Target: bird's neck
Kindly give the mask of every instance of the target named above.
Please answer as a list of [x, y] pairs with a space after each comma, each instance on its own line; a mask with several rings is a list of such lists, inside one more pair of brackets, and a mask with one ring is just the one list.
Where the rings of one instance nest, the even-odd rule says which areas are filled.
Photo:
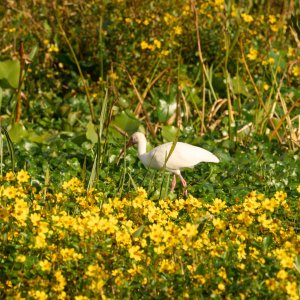
[[142, 138], [144, 139], [140, 139], [137, 145], [138, 151], [138, 155], [141, 156], [146, 153], [146, 147], [147, 141], [146, 143], [146, 138]]

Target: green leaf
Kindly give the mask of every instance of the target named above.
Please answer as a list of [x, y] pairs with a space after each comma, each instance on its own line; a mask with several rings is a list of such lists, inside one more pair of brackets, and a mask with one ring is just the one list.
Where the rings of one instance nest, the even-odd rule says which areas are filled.
[[300, 256], [297, 256], [295, 260], [295, 264], [294, 265], [296, 269], [298, 272], [299, 274], [300, 272]]
[[172, 103], [171, 101], [171, 103], [163, 99], [159, 99], [158, 104], [158, 118], [159, 122], [166, 122], [176, 111], [176, 99], [175, 97]]
[[10, 154], [12, 166], [12, 170], [14, 170], [15, 164], [15, 158], [14, 151], [14, 147], [8, 132], [2, 127], [0, 127], [1, 129], [0, 135], [3, 131], [6, 137], [8, 148]]
[[177, 131], [178, 129], [176, 127], [172, 126], [163, 126], [162, 128], [162, 132], [161, 132], [163, 137], [165, 141], [169, 142], [173, 142], [175, 137], [176, 137]]
[[140, 122], [135, 116], [133, 112], [126, 110], [127, 111], [123, 111], [118, 115], [117, 115], [115, 119], [115, 120], [110, 124], [115, 125], [125, 131], [130, 134], [132, 134], [138, 130], [140, 123]]
[[272, 237], [270, 236], [268, 236], [264, 238], [263, 241], [263, 247], [264, 253], [266, 253], [271, 245], [272, 243]]
[[94, 124], [90, 121], [87, 125], [87, 129], [86, 134], [87, 139], [89, 140], [94, 144], [96, 144], [98, 142], [98, 138], [95, 128]]
[[38, 52], [38, 47], [36, 44], [32, 49], [29, 55], [30, 60], [34, 60], [33, 59]]
[[144, 225], [143, 225], [139, 227], [132, 235], [133, 238], [137, 238], [141, 236], [144, 231], [145, 227]]
[[14, 123], [10, 129], [8, 131], [10, 137], [12, 141], [12, 142], [17, 143], [23, 139], [23, 138], [27, 136], [28, 133], [27, 133], [26, 129], [22, 125], [18, 123]]
[[20, 64], [18, 60], [6, 60], [8, 61], [4, 61], [0, 62], [0, 86], [5, 88], [6, 86], [7, 88], [7, 84], [12, 88], [18, 88], [20, 69]]
[[247, 97], [249, 97], [251, 96], [249, 92], [248, 88], [245, 82], [240, 76], [236, 75], [233, 79], [232, 77], [232, 87], [235, 95], [236, 94], [241, 94]]

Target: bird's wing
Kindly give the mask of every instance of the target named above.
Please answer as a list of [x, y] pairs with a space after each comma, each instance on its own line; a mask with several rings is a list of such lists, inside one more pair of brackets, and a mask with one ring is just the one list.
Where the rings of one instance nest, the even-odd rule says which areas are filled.
[[162, 169], [166, 163], [166, 169], [172, 172], [177, 171], [184, 168], [191, 168], [200, 163], [201, 162], [219, 162], [218, 158], [210, 152], [204, 149], [195, 146], [180, 142], [177, 142], [175, 148], [168, 159], [168, 156], [172, 147], [172, 142], [158, 146], [149, 152], [142, 155], [140, 158], [145, 166], [156, 169]]
[[[175, 169], [190, 168], [202, 162], [219, 162], [219, 160], [215, 155], [208, 151], [202, 148], [191, 145], [185, 143], [177, 142], [176, 146], [167, 163], [167, 168], [170, 169]], [[171, 149], [171, 144], [170, 147]]]

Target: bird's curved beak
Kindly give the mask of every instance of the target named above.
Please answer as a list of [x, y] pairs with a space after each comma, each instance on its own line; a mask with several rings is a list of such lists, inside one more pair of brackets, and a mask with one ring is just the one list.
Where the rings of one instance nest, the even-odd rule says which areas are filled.
[[131, 137], [128, 142], [125, 146], [121, 151], [118, 158], [117, 162], [117, 166], [118, 165], [125, 151], [125, 150], [134, 145], [133, 139]]

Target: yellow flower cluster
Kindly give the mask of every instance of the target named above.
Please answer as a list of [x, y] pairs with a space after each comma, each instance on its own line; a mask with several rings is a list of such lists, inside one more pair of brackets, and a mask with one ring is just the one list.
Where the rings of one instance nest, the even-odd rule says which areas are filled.
[[[15, 176], [8, 174], [2, 178], [1, 199], [0, 205], [1, 213], [0, 225], [4, 228], [2, 237], [13, 251], [1, 254], [1, 259], [9, 271], [6, 275], [8, 280], [0, 286], [10, 298], [19, 299], [92, 299], [121, 298], [136, 285], [135, 294], [142, 298], [142, 293], [151, 295], [155, 298], [161, 295], [176, 298], [193, 297], [197, 295], [210, 295], [214, 297], [246, 298], [251, 296], [254, 288], [257, 295], [274, 295], [278, 298], [300, 299], [297, 294], [299, 275], [296, 269], [299, 251], [299, 235], [294, 221], [297, 211], [294, 204], [299, 198], [290, 199], [284, 191], [277, 192], [270, 198], [255, 191], [251, 192], [243, 199], [236, 200], [233, 204], [217, 197], [208, 203], [189, 194], [188, 198], [151, 200], [143, 188], [139, 188], [126, 198], [113, 197], [106, 200], [96, 188], [87, 193], [81, 181], [75, 178], [62, 183], [62, 189], [45, 197], [43, 193], [36, 192], [30, 184], [24, 191], [24, 181], [30, 180], [23, 171]], [[11, 272], [16, 272], [10, 281]]]

